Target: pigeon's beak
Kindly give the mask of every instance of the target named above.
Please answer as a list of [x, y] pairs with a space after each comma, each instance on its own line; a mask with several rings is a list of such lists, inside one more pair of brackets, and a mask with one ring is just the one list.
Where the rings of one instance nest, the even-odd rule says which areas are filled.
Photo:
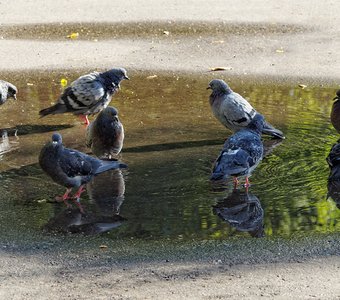
[[206, 88], [207, 90], [212, 89], [211, 86], [209, 86]]
[[131, 79], [126, 75], [124, 75], [124, 79], [129, 80]]
[[57, 145], [59, 143], [56, 141], [52, 141], [53, 146], [54, 145]]

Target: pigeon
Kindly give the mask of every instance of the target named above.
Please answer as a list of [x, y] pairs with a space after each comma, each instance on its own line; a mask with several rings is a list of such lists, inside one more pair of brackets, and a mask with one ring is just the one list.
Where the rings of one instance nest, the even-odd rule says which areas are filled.
[[56, 104], [39, 112], [40, 116], [43, 117], [50, 114], [58, 114], [70, 112], [76, 115], [79, 115], [82, 120], [84, 120], [86, 125], [90, 124], [87, 115], [99, 113], [101, 111], [106, 107], [107, 107], [113, 95], [120, 87], [120, 82], [124, 79], [129, 80], [126, 70], [122, 68], [116, 68], [102, 73], [94, 72], [81, 76], [67, 87], [59, 98]]
[[[234, 132], [246, 127], [250, 122], [258, 113], [250, 104], [247, 100], [237, 93], [233, 92], [229, 86], [223, 80], [217, 79], [213, 79], [209, 84], [207, 88], [212, 90], [209, 101], [213, 113], [218, 120], [226, 127], [230, 129]], [[262, 132], [264, 134], [270, 135], [276, 138], [284, 139], [285, 138], [282, 132], [265, 121]]]
[[6, 81], [2, 80], [0, 80], [0, 105], [4, 104], [8, 99], [8, 98], [12, 98], [15, 100], [16, 100], [17, 88], [12, 84]]
[[337, 207], [340, 209], [340, 140], [336, 143], [338, 144], [333, 145], [328, 156], [327, 156], [326, 160], [329, 166], [330, 170], [330, 174], [329, 174], [327, 187], [328, 189], [327, 198], [330, 197], [335, 201]]
[[339, 89], [336, 93], [336, 97], [334, 97], [334, 101], [332, 106], [330, 118], [331, 118], [331, 123], [338, 133], [340, 133], [340, 91]]
[[234, 176], [234, 182], [235, 188], [238, 184], [238, 179], [236, 177], [246, 175], [246, 182], [245, 186], [248, 188], [250, 184], [248, 178], [253, 170], [255, 169], [262, 159], [264, 151], [263, 144], [261, 140], [261, 132], [263, 128], [264, 120], [263, 116], [257, 113], [246, 128], [238, 131], [225, 141], [223, 148], [214, 165], [211, 177], [211, 181], [217, 181], [224, 180], [229, 176]]
[[250, 193], [242, 191], [238, 189], [234, 189], [231, 194], [224, 198], [215, 205], [213, 207], [213, 213], [224, 221], [228, 222], [231, 226], [235, 228], [239, 231], [244, 231], [249, 232], [250, 235], [254, 237], [264, 237], [264, 225], [263, 227], [264, 212], [258, 197]]
[[91, 148], [93, 154], [102, 159], [111, 159], [120, 153], [123, 146], [124, 134], [124, 130], [123, 126], [118, 117], [118, 111], [114, 107], [108, 106], [104, 110], [100, 112], [96, 119], [87, 127], [86, 136], [86, 145]]
[[[55, 199], [62, 200], [68, 206], [67, 200], [72, 199], [83, 213], [83, 210], [80, 204], [80, 196], [85, 190], [84, 186], [90, 181], [92, 177], [96, 175], [112, 169], [125, 168], [128, 166], [117, 161], [103, 161], [85, 154], [76, 150], [65, 148], [62, 143], [62, 136], [58, 133], [54, 133], [52, 136], [52, 141], [48, 142], [41, 150], [39, 158], [39, 163], [43, 171], [49, 175], [55, 182], [66, 187], [67, 189], [64, 195]], [[71, 198], [69, 195], [73, 187], [79, 188], [75, 195]]]

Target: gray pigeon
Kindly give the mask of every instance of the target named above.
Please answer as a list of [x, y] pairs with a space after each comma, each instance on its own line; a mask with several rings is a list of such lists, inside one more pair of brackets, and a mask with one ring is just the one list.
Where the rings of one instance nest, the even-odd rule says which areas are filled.
[[234, 185], [237, 186], [238, 182], [237, 176], [246, 176], [246, 182], [245, 186], [249, 187], [249, 182], [248, 178], [253, 170], [255, 169], [262, 159], [264, 150], [263, 144], [261, 140], [261, 132], [263, 128], [264, 120], [263, 116], [257, 113], [247, 127], [237, 132], [226, 140], [222, 150], [214, 165], [211, 177], [211, 180], [216, 181], [223, 180], [230, 176], [234, 176]]
[[12, 84], [6, 81], [0, 80], [0, 105], [4, 104], [8, 99], [8, 98], [12, 98], [16, 100], [17, 88]]
[[76, 150], [65, 148], [62, 143], [62, 138], [60, 134], [54, 133], [52, 136], [52, 141], [48, 142], [41, 150], [39, 158], [39, 163], [44, 172], [48, 174], [55, 182], [66, 187], [67, 189], [64, 195], [60, 198], [68, 206], [67, 200], [71, 198], [69, 195], [73, 187], [80, 188], [72, 198], [79, 207], [82, 212], [83, 210], [80, 204], [80, 196], [85, 189], [84, 188], [85, 184], [89, 182], [93, 176], [112, 169], [125, 168], [128, 166], [117, 161], [103, 161], [85, 154]]
[[81, 76], [67, 87], [59, 98], [56, 104], [39, 112], [40, 116], [43, 117], [50, 114], [58, 114], [70, 112], [81, 117], [87, 126], [89, 123], [87, 116], [91, 114], [95, 114], [103, 110], [110, 102], [114, 93], [120, 88], [120, 82], [124, 79], [129, 80], [126, 70], [122, 68], [117, 68], [101, 73], [95, 72]]
[[96, 119], [87, 127], [86, 136], [86, 145], [91, 148], [92, 152], [99, 158], [104, 159], [111, 159], [120, 153], [123, 146], [124, 134], [124, 130], [123, 126], [118, 117], [118, 111], [113, 107], [109, 106], [99, 113]]
[[[233, 92], [229, 86], [223, 80], [215, 79], [209, 83], [208, 89], [213, 89], [209, 100], [212, 111], [216, 118], [226, 127], [230, 129], [234, 132], [246, 127], [258, 112], [251, 106], [247, 100], [237, 93]], [[266, 122], [264, 122], [264, 126], [262, 132], [264, 134], [270, 135], [276, 138], [284, 139], [284, 136], [282, 132]]]

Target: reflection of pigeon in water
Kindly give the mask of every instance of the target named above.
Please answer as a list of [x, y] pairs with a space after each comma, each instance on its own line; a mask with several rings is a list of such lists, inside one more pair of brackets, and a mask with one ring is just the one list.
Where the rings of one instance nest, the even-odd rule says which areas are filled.
[[69, 194], [74, 186], [79, 189], [73, 198], [75, 202], [82, 211], [79, 200], [81, 194], [84, 190], [84, 185], [90, 181], [93, 176], [112, 169], [123, 168], [128, 167], [124, 164], [116, 161], [103, 161], [72, 149], [64, 148], [61, 135], [56, 133], [52, 135], [52, 141], [47, 143], [42, 149], [39, 158], [39, 163], [42, 169], [57, 183], [66, 187], [67, 189], [61, 199], [68, 205], [67, 201], [70, 197]]
[[119, 214], [121, 206], [125, 198], [124, 194], [125, 192], [125, 183], [123, 175], [120, 169], [111, 170], [94, 177], [92, 179], [87, 185], [88, 194], [91, 200], [95, 205], [100, 215], [105, 216]]
[[329, 154], [326, 159], [328, 164], [330, 168], [330, 173], [328, 179], [328, 192], [327, 197], [331, 197], [337, 204], [337, 207], [340, 208], [340, 142], [336, 143], [331, 149]]
[[[209, 83], [208, 89], [212, 89], [212, 93], [209, 100], [212, 111], [216, 118], [225, 126], [235, 132], [241, 129], [245, 128], [258, 113], [249, 103], [247, 100], [237, 93], [233, 92], [227, 84], [223, 80], [215, 79]], [[283, 139], [284, 137], [283, 133], [265, 121], [262, 131], [263, 135], [264, 134], [270, 135], [274, 137]]]
[[0, 105], [4, 104], [8, 99], [8, 98], [12, 98], [16, 100], [17, 88], [12, 84], [6, 81], [0, 80]]
[[97, 215], [92, 213], [86, 212], [86, 214], [82, 213], [77, 209], [65, 209], [49, 220], [47, 224], [44, 227], [44, 229], [50, 232], [75, 233], [80, 233], [86, 235], [93, 235], [102, 233], [107, 232], [122, 225], [122, 223], [127, 220], [119, 215], [114, 215], [109, 217]]
[[336, 97], [332, 100], [336, 100], [333, 103], [330, 116], [331, 118], [331, 122], [335, 129], [340, 133], [340, 91], [339, 89], [336, 93]]
[[257, 166], [262, 159], [263, 153], [263, 144], [261, 140], [261, 132], [263, 125], [264, 118], [259, 114], [257, 114], [245, 129], [240, 130], [226, 140], [222, 150], [214, 165], [211, 180], [221, 180], [225, 179], [229, 176], [233, 176], [235, 185], [236, 186], [238, 182], [237, 177], [239, 176], [246, 175], [246, 186], [249, 186], [248, 177]]
[[113, 107], [109, 106], [103, 110], [91, 124], [87, 127], [86, 136], [86, 143], [89, 148], [90, 146], [92, 151], [98, 158], [105, 159], [111, 159], [121, 152], [123, 145], [124, 135], [124, 131], [123, 126], [118, 117], [118, 111]]
[[264, 236], [263, 224], [264, 212], [262, 208], [261, 204], [258, 198], [254, 195], [246, 192], [242, 192], [238, 189], [234, 189], [231, 194], [227, 197], [223, 199], [213, 206], [213, 210], [214, 214], [218, 215], [221, 219], [229, 223], [233, 227], [240, 231], [244, 231], [249, 232], [251, 236], [256, 237], [260, 237]]
[[120, 82], [124, 79], [129, 79], [125, 69], [121, 68], [116, 68], [102, 73], [94, 72], [80, 77], [64, 90], [63, 94], [58, 98], [58, 103], [48, 108], [41, 110], [39, 113], [42, 117], [51, 114], [58, 114], [70, 112], [81, 117], [88, 126], [89, 122], [87, 116], [91, 114], [95, 114], [103, 110], [110, 102], [113, 94], [120, 88]]

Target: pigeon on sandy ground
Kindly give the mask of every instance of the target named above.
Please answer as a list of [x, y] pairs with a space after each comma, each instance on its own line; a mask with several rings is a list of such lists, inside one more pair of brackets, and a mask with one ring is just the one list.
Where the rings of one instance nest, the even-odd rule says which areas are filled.
[[264, 232], [263, 223], [264, 213], [263, 209], [259, 200], [256, 196], [252, 194], [238, 189], [234, 189], [231, 194], [224, 198], [215, 205], [213, 207], [213, 213], [215, 214], [223, 220], [228, 223], [239, 231], [249, 232], [250, 235], [254, 237], [264, 237]]
[[[58, 197], [57, 200], [63, 200], [67, 206], [69, 206], [67, 200], [70, 198], [77, 204], [81, 211], [83, 210], [80, 204], [80, 196], [85, 190], [84, 186], [90, 181], [93, 176], [112, 169], [125, 168], [128, 166], [117, 161], [103, 161], [85, 154], [76, 150], [65, 148], [62, 143], [62, 136], [58, 133], [54, 133], [52, 136], [52, 141], [48, 142], [41, 150], [39, 158], [39, 163], [44, 172], [48, 174], [55, 182], [66, 187], [67, 189], [65, 193], [62, 197]], [[79, 188], [75, 195], [71, 198], [70, 193], [73, 187]]]
[[101, 73], [95, 72], [81, 76], [67, 87], [59, 98], [56, 104], [39, 112], [40, 116], [43, 117], [50, 114], [58, 114], [70, 112], [81, 117], [87, 126], [89, 124], [88, 115], [95, 114], [103, 110], [110, 102], [114, 93], [120, 88], [120, 82], [125, 79], [129, 80], [126, 70], [122, 68], [117, 68]]
[[263, 128], [264, 120], [263, 116], [257, 113], [246, 128], [238, 131], [226, 140], [222, 150], [214, 165], [211, 177], [211, 180], [216, 181], [224, 180], [230, 176], [234, 176], [234, 182], [235, 188], [238, 184], [238, 180], [237, 177], [245, 175], [246, 177], [245, 187], [249, 187], [249, 182], [248, 178], [253, 170], [255, 169], [262, 159], [264, 150], [263, 144], [261, 140], [261, 132]]
[[331, 111], [331, 116], [330, 114], [331, 119], [331, 123], [338, 133], [340, 133], [340, 91], [339, 89], [336, 93], [336, 97], [332, 100], [336, 100], [333, 103]]
[[17, 88], [12, 84], [6, 81], [0, 80], [0, 105], [4, 104], [8, 99], [8, 98], [12, 98], [15, 100], [16, 100]]
[[[209, 84], [208, 89], [212, 90], [209, 101], [213, 113], [218, 120], [226, 127], [230, 129], [234, 132], [246, 127], [258, 112], [251, 106], [247, 100], [237, 93], [233, 92], [229, 86], [222, 80], [214, 79]], [[262, 132], [264, 134], [270, 135], [276, 138], [284, 139], [284, 136], [282, 132], [265, 121]]]
[[123, 126], [118, 117], [118, 111], [113, 107], [109, 106], [99, 113], [96, 119], [87, 127], [86, 136], [86, 145], [91, 148], [93, 154], [102, 159], [111, 159], [117, 156], [120, 152], [123, 146], [124, 134], [124, 130]]

